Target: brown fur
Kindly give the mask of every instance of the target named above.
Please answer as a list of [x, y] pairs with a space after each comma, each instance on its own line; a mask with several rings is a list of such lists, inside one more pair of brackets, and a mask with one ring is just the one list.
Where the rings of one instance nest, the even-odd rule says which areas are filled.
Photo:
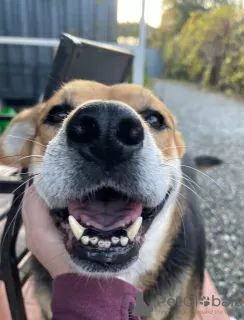
[[[113, 100], [122, 102], [137, 112], [149, 107], [160, 112], [164, 117], [169, 128], [168, 130], [158, 131], [151, 129], [145, 121], [141, 118], [143, 125], [146, 130], [150, 130], [158, 147], [167, 159], [180, 158], [183, 156], [185, 149], [184, 143], [179, 132], [175, 131], [176, 120], [163, 103], [148, 90], [144, 89], [139, 86], [130, 84], [122, 84], [111, 86], [106, 86], [95, 82], [76, 80], [67, 84], [57, 92], [47, 101], [31, 109], [22, 112], [15, 117], [6, 131], [0, 141], [0, 155], [2, 163], [9, 165], [15, 163], [19, 165], [27, 167], [31, 161], [35, 161], [35, 158], [29, 157], [30, 154], [41, 156], [45, 154], [46, 145], [55, 135], [58, 130], [43, 123], [43, 121], [50, 110], [53, 106], [66, 102], [74, 107], [83, 108], [86, 102], [93, 100]], [[150, 287], [155, 283], [159, 268], [164, 262], [181, 225], [181, 213], [176, 205], [175, 210], [166, 239], [162, 245], [160, 254], [158, 260], [151, 273], [140, 278], [138, 286], [144, 288]], [[19, 155], [10, 154], [6, 154], [2, 147], [3, 142], [9, 131], [14, 124], [18, 122], [26, 122], [33, 123], [36, 129], [34, 134], [29, 141], [23, 142], [23, 146]], [[188, 270], [184, 279], [182, 279], [183, 287], [181, 291], [181, 295], [193, 295], [196, 291], [196, 287], [194, 270]], [[181, 307], [171, 319], [192, 319], [194, 312], [194, 308], [185, 308]], [[159, 311], [155, 310], [150, 318], [151, 320], [168, 319], [162, 316], [163, 309]], [[63, 121], [68, 121], [73, 112]], [[164, 313], [169, 315], [169, 307]], [[20, 159], [27, 156], [28, 158]], [[38, 161], [41, 161], [39, 157]]]

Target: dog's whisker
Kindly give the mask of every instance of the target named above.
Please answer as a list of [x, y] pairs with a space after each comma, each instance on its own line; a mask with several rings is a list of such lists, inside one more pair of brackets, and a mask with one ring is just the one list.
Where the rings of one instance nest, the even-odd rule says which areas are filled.
[[[37, 155], [27, 155], [29, 156], [24, 156], [19, 159], [16, 160], [9, 164], [7, 165], [11, 167], [12, 165], [13, 167], [13, 168], [9, 169], [10, 173], [11, 171], [16, 166], [14, 165], [25, 159], [31, 158], [31, 157], [35, 158], [39, 158], [43, 159], [43, 156]], [[12, 157], [12, 158], [16, 156], [14, 155], [10, 157]], [[35, 161], [32, 161], [33, 164]]]
[[8, 158], [11, 158], [20, 156], [22, 155], [16, 154], [15, 155], [7, 156], [0, 157], [0, 160]]
[[15, 215], [15, 216], [12, 221], [13, 221], [12, 236], [14, 235], [15, 224], [17, 219], [17, 217], [19, 213], [22, 208], [23, 202], [23, 197], [20, 204], [20, 205]]
[[21, 175], [25, 176], [30, 177], [30, 176], [41, 175], [41, 172], [38, 172], [29, 171], [25, 172], [22, 172], [18, 173], [18, 176], [23, 176]]
[[[182, 172], [183, 178], [190, 183], [191, 187], [192, 185], [192, 183], [197, 187], [199, 188], [202, 193], [203, 191], [203, 196], [207, 196], [212, 199], [215, 200], [211, 194], [209, 193], [202, 187], [198, 184], [192, 179], [187, 175]], [[218, 220], [217, 214], [213, 213], [212, 210], [211, 211], [216, 217]], [[229, 207], [228, 203], [227, 206], [231, 209], [232, 209], [230, 205]], [[173, 169], [176, 169], [172, 166], [169, 166]], [[224, 193], [226, 192], [223, 189]], [[170, 165], [166, 165], [164, 166], [168, 166]], [[195, 187], [194, 190], [196, 191]]]
[[[196, 182], [187, 175], [182, 172], [182, 177], [183, 175], [184, 180], [188, 181], [192, 188], [194, 188], [195, 192], [196, 190], [192, 184], [193, 184], [197, 187], [203, 192], [210, 197], [212, 197], [207, 191]], [[173, 169], [176, 169], [172, 166], [169, 166]], [[168, 166], [170, 165], [166, 165], [164, 166]], [[173, 173], [172, 176], [174, 176]]]
[[[194, 181], [188, 176], [186, 174], [182, 173], [185, 180], [187, 180], [192, 186], [191, 182], [192, 183], [198, 187], [203, 194], [203, 196], [207, 196], [212, 199], [214, 200], [214, 197], [203, 188]], [[213, 209], [204, 201], [206, 205], [207, 205], [210, 210], [210, 212], [214, 215], [221, 225], [223, 229], [225, 229], [228, 235], [232, 235], [226, 229], [224, 225], [224, 223], [220, 217], [219, 217], [217, 213], [213, 212]], [[228, 204], [226, 205], [231, 209], [232, 209]], [[196, 193], [195, 187], [194, 190]], [[203, 199], [200, 196], [201, 200]], [[173, 169], [175, 168], [173, 167], [172, 167]], [[192, 169], [194, 169], [193, 167]]]
[[17, 190], [30, 181], [31, 181], [31, 179], [35, 176], [39, 175], [39, 173], [35, 174], [34, 174], [23, 182], [24, 183], [20, 183], [22, 184], [18, 186], [11, 194], [17, 193], [16, 192]]
[[[2, 253], [3, 245], [6, 239], [7, 235], [10, 230], [13, 224], [13, 228], [12, 232], [14, 232], [14, 228], [15, 226], [14, 221], [16, 221], [18, 214], [19, 214], [22, 207], [23, 202], [23, 198], [16, 213], [10, 223], [7, 229], [8, 230], [6, 230], [1, 242], [0, 255], [0, 262], [1, 264], [2, 257]], [[18, 195], [11, 205], [12, 207], [16, 201], [21, 197], [22, 197], [25, 191], [24, 191], [19, 195]]]
[[224, 192], [226, 191], [213, 179], [208, 175], [201, 171], [193, 167], [181, 164], [181, 167], [186, 167], [195, 171], [203, 175], [208, 178], [215, 184]]
[[15, 216], [17, 216], [19, 212], [19, 208], [22, 206], [19, 206], [19, 207], [16, 214], [15, 215], [11, 221], [6, 231], [5, 232], [5, 233], [1, 241], [0, 256], [0, 262], [1, 264], [2, 255], [2, 251], [3, 245], [5, 241], [7, 235], [10, 229], [15, 218]]
[[39, 145], [45, 148], [46, 148], [46, 145], [45, 145], [41, 143], [36, 141], [36, 140], [28, 138], [25, 137], [25, 138], [9, 134], [7, 135], [10, 137], [16, 138], [18, 139], [27, 141], [31, 142], [35, 142], [34, 143]]
[[[215, 216], [221, 225], [223, 229], [225, 229], [224, 225], [220, 218], [215, 214], [209, 204], [196, 192], [188, 186], [183, 183], [181, 184], [183, 185], [192, 192], [202, 201], [204, 202], [202, 203], [206, 203], [205, 204], [209, 209], [211, 213]], [[173, 180], [177, 182], [175, 179], [171, 178]]]
[[[181, 183], [182, 185], [191, 191], [198, 197], [200, 198], [198, 199], [201, 199], [209, 208], [211, 210], [210, 206], [209, 206], [205, 200], [194, 190], [182, 182]], [[174, 179], [171, 177], [171, 180], [176, 182], [180, 182], [178, 180]]]
[[[201, 174], [213, 182], [221, 191], [225, 192], [225, 191], [215, 180], [205, 173], [193, 167], [181, 164], [179, 165], [182, 167], [186, 167], [192, 170], [196, 171], [200, 174]], [[168, 160], [180, 160], [180, 158], [171, 158]], [[171, 166], [167, 163], [165, 164], [161, 164], [164, 166]], [[175, 169], [172, 165], [171, 168], [174, 168]]]
[[[14, 218], [12, 220], [8, 228], [5, 233], [5, 238], [4, 236], [1, 242], [1, 247], [2, 247], [8, 232], [13, 222], [13, 220], [15, 220], [16, 219], [18, 214], [19, 214], [21, 207], [22, 209], [23, 198], [21, 202], [21, 203]], [[15, 200], [11, 203], [11, 208], [19, 198], [22, 197], [25, 192], [25, 189], [22, 193], [17, 196]], [[26, 183], [28, 183], [29, 180], [31, 180], [31, 178], [29, 179], [23, 183], [16, 189], [15, 188], [15, 193], [20, 187]], [[3, 249], [0, 249], [0, 260], [1, 258], [1, 250]], [[38, 182], [40, 180], [39, 178]], [[13, 195], [14, 193], [14, 192], [12, 193]]]
[[63, 84], [64, 83], [57, 80], [57, 79], [53, 77], [49, 74], [48, 77], [49, 78], [54, 81], [57, 82], [55, 83], [59, 85], [60, 88]]
[[[181, 198], [183, 198], [187, 203], [187, 197], [184, 196], [184, 195], [173, 188], [173, 190], [175, 190]], [[204, 219], [204, 217], [201, 212], [201, 210], [197, 213], [201, 215], [202, 219]]]

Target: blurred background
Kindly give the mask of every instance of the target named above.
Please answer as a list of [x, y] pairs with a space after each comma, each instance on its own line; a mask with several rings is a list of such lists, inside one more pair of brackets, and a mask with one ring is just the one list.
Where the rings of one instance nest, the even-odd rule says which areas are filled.
[[189, 152], [195, 156], [204, 154], [218, 157], [224, 162], [220, 166], [210, 169], [205, 174], [199, 174], [199, 186], [193, 190], [198, 194], [201, 205], [201, 211], [206, 224], [208, 253], [207, 268], [230, 315], [239, 320], [244, 319], [244, 163], [244, 99], [244, 4], [243, 0], [118, 0], [0, 0], [0, 97], [3, 107], [36, 103], [45, 89], [60, 35], [63, 31], [83, 38], [125, 47], [135, 53], [135, 61], [130, 81], [143, 84], [153, 90], [177, 116], [179, 128], [182, 132]]

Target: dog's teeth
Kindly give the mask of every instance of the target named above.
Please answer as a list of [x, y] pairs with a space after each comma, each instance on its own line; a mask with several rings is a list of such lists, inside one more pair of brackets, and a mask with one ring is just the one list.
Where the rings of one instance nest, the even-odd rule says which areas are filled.
[[107, 240], [107, 241], [104, 242], [104, 247], [106, 248], [110, 248], [111, 244], [111, 242]]
[[139, 230], [141, 226], [143, 220], [141, 216], [136, 219], [136, 220], [131, 226], [126, 229], [128, 238], [132, 241], [133, 241]]
[[101, 248], [105, 247], [105, 241], [101, 240], [98, 241], [98, 246]]
[[128, 240], [130, 240], [126, 237], [120, 237], [120, 242], [122, 246], [126, 246], [128, 244]]
[[115, 245], [119, 243], [120, 239], [117, 237], [113, 236], [111, 239], [112, 243]]
[[81, 240], [82, 244], [86, 245], [89, 243], [89, 239], [90, 240], [88, 236], [82, 236]]
[[72, 231], [77, 240], [79, 240], [82, 236], [84, 232], [87, 229], [85, 228], [78, 223], [76, 219], [72, 216], [70, 215], [68, 218], [69, 224]]
[[98, 237], [92, 237], [91, 239], [90, 237], [90, 242], [94, 245], [96, 245], [98, 241]]

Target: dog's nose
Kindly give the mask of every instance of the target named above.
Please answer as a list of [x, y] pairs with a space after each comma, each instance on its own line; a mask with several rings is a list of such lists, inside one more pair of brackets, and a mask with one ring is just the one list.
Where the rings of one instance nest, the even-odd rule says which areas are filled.
[[117, 164], [131, 158], [135, 153], [141, 149], [144, 138], [144, 130], [141, 121], [134, 111], [133, 111], [128, 107], [116, 103], [106, 102], [95, 102], [97, 103], [90, 104], [77, 111], [70, 120], [67, 126], [67, 134], [68, 144], [76, 149], [86, 159], [98, 162], [103, 162], [109, 165], [113, 164]]

